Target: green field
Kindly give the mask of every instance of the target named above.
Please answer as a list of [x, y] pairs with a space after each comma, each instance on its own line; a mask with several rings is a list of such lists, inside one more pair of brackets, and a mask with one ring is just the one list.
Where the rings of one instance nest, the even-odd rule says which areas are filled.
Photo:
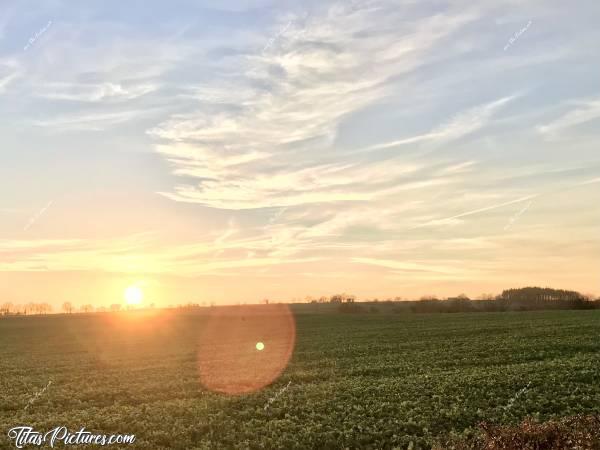
[[196, 343], [206, 321], [206, 312], [160, 312], [159, 317], [131, 318], [134, 313], [0, 318], [0, 406], [0, 448], [15, 448], [6, 435], [10, 428], [26, 424], [43, 431], [64, 425], [71, 430], [86, 429], [99, 433], [136, 434], [136, 443], [126, 448], [154, 449], [233, 448], [426, 448], [451, 434], [471, 434], [479, 422], [514, 423], [529, 415], [542, 420], [581, 413], [600, 412], [600, 311], [555, 311], [510, 313], [420, 314], [316, 314], [308, 306], [296, 308], [297, 339], [292, 359], [280, 378], [261, 392], [234, 397], [205, 391], [198, 380]]

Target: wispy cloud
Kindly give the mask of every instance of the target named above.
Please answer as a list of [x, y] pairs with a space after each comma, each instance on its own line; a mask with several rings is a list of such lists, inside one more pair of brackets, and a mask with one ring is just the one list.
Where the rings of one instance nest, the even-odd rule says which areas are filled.
[[21, 72], [19, 63], [15, 60], [9, 59], [4, 60], [0, 59], [0, 94], [3, 94], [11, 83], [16, 80], [21, 76]]
[[566, 129], [600, 118], [600, 99], [596, 98], [596, 99], [585, 100], [577, 102], [578, 107], [568, 111], [560, 117], [549, 123], [538, 127], [538, 131], [547, 137], [552, 138], [556, 137], [558, 133]]
[[125, 101], [134, 99], [155, 91], [159, 87], [149, 83], [141, 83], [128, 86], [121, 83], [105, 82], [101, 83], [80, 84], [68, 83], [49, 83], [38, 87], [38, 96], [55, 100], [62, 100], [84, 102], [92, 102]]
[[[237, 209], [298, 205], [334, 201], [367, 201], [377, 196], [377, 188], [367, 189], [365, 185], [374, 171], [388, 178], [404, 173], [407, 169], [403, 164], [389, 162], [383, 171], [373, 162], [355, 159], [332, 165], [318, 149], [330, 146], [335, 137], [337, 127], [345, 116], [382, 97], [385, 93], [384, 83], [391, 77], [411, 70], [421, 64], [432, 46], [475, 17], [471, 14], [446, 14], [425, 19], [395, 35], [391, 29], [396, 13], [386, 9], [389, 17], [367, 3], [364, 7], [352, 8], [337, 3], [322, 14], [310, 15], [301, 36], [286, 40], [287, 32], [281, 35], [277, 48], [266, 57], [251, 57], [240, 62], [247, 70], [229, 76], [239, 80], [239, 87], [230, 87], [229, 92], [244, 92], [242, 108], [220, 111], [202, 110], [176, 116], [148, 131], [150, 135], [168, 142], [157, 145], [157, 150], [170, 161], [176, 174], [199, 179], [197, 184], [182, 184], [175, 187], [174, 192], [162, 192], [166, 196], [176, 201], [195, 202], [218, 208]], [[475, 128], [477, 117], [463, 117], [461, 124], [451, 122], [436, 132], [439, 137], [457, 135], [459, 126]], [[496, 103], [486, 106], [478, 114], [485, 115], [496, 107]], [[258, 83], [269, 85], [268, 91], [250, 87]], [[357, 37], [366, 33], [374, 34], [374, 39], [364, 40]], [[226, 162], [233, 159], [245, 162], [234, 167]], [[379, 63], [374, 69], [369, 63], [375, 54]], [[292, 154], [296, 163], [292, 166], [284, 167]], [[362, 183], [360, 189], [352, 189], [358, 180]]]
[[443, 143], [458, 139], [479, 130], [489, 123], [490, 119], [497, 110], [512, 100], [517, 96], [508, 96], [483, 105], [478, 106], [457, 114], [447, 122], [440, 125], [428, 133], [406, 138], [372, 146], [360, 151], [368, 151], [383, 150], [398, 146], [417, 143], [425, 141], [433, 141]]
[[453, 216], [440, 219], [433, 220], [417, 225], [412, 228], [418, 228], [435, 225], [453, 225], [463, 223], [459, 219], [466, 217], [500, 208], [517, 203], [519, 203], [538, 197], [538, 194], [535, 194], [497, 204], [491, 205], [461, 213]]
[[382, 260], [370, 258], [353, 258], [354, 262], [358, 263], [375, 265], [397, 270], [409, 272], [434, 272], [448, 274], [456, 273], [460, 271], [459, 269], [431, 264], [430, 262], [424, 263], [405, 262], [401, 261], [387, 260]]
[[121, 110], [114, 112], [98, 113], [80, 114], [72, 114], [45, 120], [39, 120], [32, 123], [35, 126], [48, 129], [52, 132], [79, 131], [101, 131], [113, 126], [125, 123], [145, 117], [155, 112], [151, 110]]

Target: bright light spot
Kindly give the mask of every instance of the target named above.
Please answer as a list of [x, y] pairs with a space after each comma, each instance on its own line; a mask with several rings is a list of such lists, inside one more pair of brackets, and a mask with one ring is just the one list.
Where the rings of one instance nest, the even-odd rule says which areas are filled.
[[142, 302], [143, 298], [143, 293], [141, 289], [137, 286], [134, 285], [127, 288], [124, 293], [124, 297], [128, 305], [138, 305]]
[[264, 348], [265, 347], [263, 343], [262, 342], [258, 342], [256, 345], [256, 349], [259, 351], [262, 351]]

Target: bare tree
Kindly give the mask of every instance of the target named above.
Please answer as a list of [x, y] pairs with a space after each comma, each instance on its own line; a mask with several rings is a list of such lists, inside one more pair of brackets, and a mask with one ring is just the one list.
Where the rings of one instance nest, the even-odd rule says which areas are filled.
[[121, 305], [119, 304], [113, 304], [110, 306], [110, 310], [114, 312], [120, 311], [121, 307]]
[[329, 302], [332, 303], [354, 303], [355, 301], [355, 296], [353, 295], [349, 295], [345, 293], [341, 293], [343, 294], [337, 294], [330, 297]]
[[51, 312], [52, 311], [52, 307], [50, 304], [46, 303], [43, 303], [39, 304], [39, 313], [42, 314], [47, 314]]
[[72, 313], [74, 309], [72, 303], [70, 302], [64, 302], [62, 306], [62, 310], [66, 313], [70, 314]]
[[88, 304], [81, 306], [81, 311], [85, 313], [88, 313], [93, 312], [94, 308], [93, 305], [89, 304]]

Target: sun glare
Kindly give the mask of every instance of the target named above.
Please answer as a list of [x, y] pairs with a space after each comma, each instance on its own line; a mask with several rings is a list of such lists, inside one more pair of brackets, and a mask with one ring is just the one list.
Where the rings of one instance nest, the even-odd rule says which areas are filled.
[[143, 298], [143, 293], [141, 289], [137, 286], [134, 285], [127, 288], [124, 293], [124, 297], [128, 305], [138, 305], [142, 302]]

